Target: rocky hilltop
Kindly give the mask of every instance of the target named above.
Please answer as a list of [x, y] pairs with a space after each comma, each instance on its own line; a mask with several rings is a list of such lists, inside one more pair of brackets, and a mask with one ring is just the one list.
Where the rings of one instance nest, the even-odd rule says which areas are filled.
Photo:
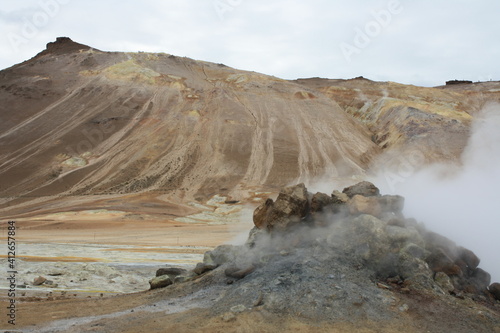
[[173, 290], [185, 289], [195, 294], [203, 290], [216, 290], [217, 298], [210, 302], [210, 315], [221, 318], [224, 322], [238, 321], [241, 314], [254, 311], [271, 316], [289, 317], [316, 323], [347, 323], [379, 331], [400, 325], [410, 332], [500, 332], [500, 284], [491, 282], [490, 275], [479, 267], [480, 259], [470, 250], [459, 246], [447, 238], [426, 229], [423, 224], [403, 216], [404, 197], [382, 194], [372, 183], [362, 182], [331, 194], [309, 193], [303, 184], [287, 187], [281, 190], [276, 200], [269, 199], [255, 210], [253, 218], [255, 226], [244, 246], [223, 245], [205, 254], [204, 262], [197, 265], [193, 272], [171, 268], [161, 268], [150, 282], [152, 289], [168, 286], [165, 297]]
[[418, 150], [423, 164], [438, 161], [457, 161], [469, 136], [470, 124], [476, 112], [487, 103], [499, 100], [499, 82], [449, 85], [432, 89], [358, 78], [350, 80], [304, 79], [289, 81], [253, 72], [237, 70], [224, 65], [194, 60], [163, 53], [135, 53], [103, 52], [62, 36], [33, 58], [0, 72], [0, 179], [0, 211], [6, 216], [14, 216], [53, 206], [63, 209], [78, 209], [71, 198], [80, 197], [92, 203], [92, 197], [107, 196], [111, 201], [103, 204], [109, 206], [119, 198], [124, 202], [147, 200], [169, 201], [179, 204], [192, 200], [202, 201], [218, 193], [239, 200], [249, 199], [259, 190], [277, 191], [286, 184], [312, 181], [326, 175], [337, 178], [364, 174], [383, 152], [394, 152], [397, 156]]

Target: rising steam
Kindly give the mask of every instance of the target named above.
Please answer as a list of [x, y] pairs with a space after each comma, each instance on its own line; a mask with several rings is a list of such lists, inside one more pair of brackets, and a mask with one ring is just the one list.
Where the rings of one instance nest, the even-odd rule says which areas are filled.
[[387, 192], [393, 192], [404, 196], [406, 199], [405, 216], [413, 217], [425, 223], [428, 228], [444, 235], [461, 245], [473, 250], [481, 260], [480, 266], [492, 275], [492, 281], [500, 281], [500, 267], [499, 263], [500, 247], [499, 237], [500, 229], [500, 104], [490, 104], [485, 107], [475, 118], [468, 144], [463, 153], [460, 166], [452, 165], [436, 165], [418, 170], [411, 175], [407, 175], [394, 184], [393, 188], [384, 188], [386, 172], [384, 176], [380, 174], [374, 182]]

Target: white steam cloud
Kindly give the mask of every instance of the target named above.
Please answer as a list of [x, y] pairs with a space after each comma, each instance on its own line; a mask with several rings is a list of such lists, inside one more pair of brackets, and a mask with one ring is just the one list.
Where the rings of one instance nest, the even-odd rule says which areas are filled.
[[449, 238], [458, 244], [472, 250], [481, 260], [480, 267], [492, 274], [492, 282], [500, 282], [500, 121], [500, 104], [489, 104], [475, 117], [472, 127], [472, 134], [461, 158], [461, 166], [451, 165], [436, 165], [419, 170], [393, 186], [389, 189], [383, 188], [386, 183], [384, 176], [378, 176], [380, 181], [374, 180], [374, 184], [381, 187], [382, 192], [393, 192], [405, 196], [405, 216], [415, 218], [425, 224], [428, 229], [435, 231]]

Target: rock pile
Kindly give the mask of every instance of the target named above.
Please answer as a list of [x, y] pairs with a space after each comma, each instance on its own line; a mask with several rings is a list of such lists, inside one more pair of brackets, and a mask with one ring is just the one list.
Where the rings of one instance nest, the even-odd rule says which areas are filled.
[[[344, 230], [338, 230], [344, 239], [339, 239], [338, 234], [331, 235], [336, 243], [331, 246], [342, 244], [344, 250], [348, 250], [364, 259], [366, 265], [372, 267], [380, 278], [391, 279], [397, 277], [418, 287], [430, 288], [458, 294], [462, 292], [473, 294], [483, 294], [490, 290], [497, 290], [494, 283], [490, 288], [491, 276], [479, 267], [480, 260], [472, 251], [459, 246], [445, 237], [427, 230], [413, 219], [407, 219], [403, 217], [404, 198], [396, 195], [381, 195], [379, 190], [374, 184], [365, 181], [346, 188], [341, 192], [335, 191], [329, 196], [323, 193], [310, 194], [303, 184], [284, 188], [274, 203], [270, 198], [256, 209], [253, 217], [256, 228], [272, 233], [292, 230], [300, 221], [304, 224], [324, 225], [326, 220], [333, 224], [343, 221]], [[328, 216], [319, 217], [317, 213], [328, 214]]]
[[408, 310], [407, 304], [398, 304], [394, 292], [405, 294], [413, 293], [473, 299], [492, 304], [500, 299], [500, 284], [491, 282], [490, 275], [479, 267], [480, 259], [470, 250], [459, 246], [445, 237], [426, 229], [423, 224], [403, 216], [404, 198], [396, 195], [381, 195], [379, 189], [369, 182], [363, 182], [328, 195], [323, 193], [309, 193], [303, 184], [283, 188], [276, 200], [268, 199], [255, 209], [253, 217], [255, 227], [251, 230], [246, 244], [240, 246], [222, 245], [205, 254], [203, 263], [199, 263], [193, 271], [178, 271], [164, 268], [157, 271], [158, 277], [150, 281], [152, 289], [190, 280], [224, 283], [229, 289], [214, 307], [223, 311], [239, 305], [246, 307], [265, 306], [268, 311], [298, 313], [310, 318], [325, 319], [346, 318], [362, 309], [363, 316], [377, 321], [392, 316], [395, 308]]

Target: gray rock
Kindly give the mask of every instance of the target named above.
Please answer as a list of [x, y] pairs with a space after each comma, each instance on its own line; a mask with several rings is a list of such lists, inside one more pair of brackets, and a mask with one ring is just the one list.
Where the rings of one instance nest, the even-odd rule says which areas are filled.
[[442, 272], [439, 272], [435, 275], [434, 279], [439, 287], [444, 291], [449, 293], [452, 292], [455, 288], [449, 276]]
[[248, 266], [243, 268], [241, 268], [236, 266], [232, 266], [228, 268], [224, 272], [226, 276], [237, 279], [241, 279], [251, 273], [255, 270], [255, 266], [251, 265]]
[[388, 239], [391, 243], [391, 245], [396, 246], [400, 248], [404, 247], [405, 245], [411, 243], [415, 244], [420, 247], [425, 247], [425, 243], [420, 234], [415, 228], [411, 227], [405, 228], [394, 226], [386, 225], [385, 229]]
[[174, 277], [185, 273], [188, 271], [186, 269], [173, 267], [168, 267], [166, 268], [161, 268], [156, 271], [156, 276], [169, 275], [170, 277]]
[[441, 235], [434, 232], [426, 231], [428, 232], [424, 232], [423, 237], [426, 245], [426, 249], [431, 252], [435, 252], [439, 249], [445, 253], [452, 261], [454, 261], [459, 258], [458, 255], [458, 249], [455, 242], [452, 241], [446, 237]]
[[356, 195], [360, 195], [366, 197], [377, 196], [381, 195], [379, 190], [373, 183], [365, 181], [362, 182], [358, 183], [349, 187], [344, 188], [343, 193], [344, 193], [350, 198], [354, 197]]
[[305, 185], [301, 183], [297, 185], [283, 188], [280, 192], [275, 202], [269, 199], [257, 208], [254, 212], [253, 218], [255, 226], [260, 229], [266, 229], [270, 231], [274, 230], [283, 231], [300, 222], [300, 220], [308, 214], [309, 208], [308, 194]]
[[232, 245], [222, 245], [215, 248], [214, 250], [206, 252], [204, 255], [203, 263], [210, 265], [220, 266], [226, 263], [235, 261], [239, 254], [242, 248]]
[[400, 251], [403, 253], [405, 253], [415, 258], [422, 259], [424, 259], [426, 255], [425, 250], [421, 247], [413, 243], [409, 243]]
[[274, 203], [273, 199], [268, 198], [265, 202], [260, 205], [254, 210], [253, 217], [253, 221], [256, 228], [261, 229], [266, 229], [269, 221], [270, 221], [269, 215], [271, 214]]
[[394, 213], [399, 214], [403, 211], [404, 207], [404, 197], [397, 195], [385, 195], [378, 198], [383, 212], [390, 212]]
[[175, 283], [183, 283], [192, 280], [195, 276], [196, 278], [197, 274], [193, 272], [186, 272], [185, 274], [181, 275], [175, 277], [173, 281]]
[[332, 206], [334, 203], [334, 201], [331, 196], [328, 195], [324, 193], [318, 192], [317, 193], [313, 195], [311, 199], [310, 210], [312, 214], [327, 211], [332, 211]]
[[462, 259], [465, 263], [470, 269], [476, 269], [480, 263], [480, 259], [475, 255], [475, 253], [470, 250], [463, 247], [458, 247], [458, 251], [460, 259]]
[[150, 289], [154, 289], [163, 288], [173, 284], [173, 282], [169, 276], [167, 275], [161, 275], [163, 276], [156, 277], [152, 279], [149, 281], [150, 287]]
[[34, 286], [38, 286], [43, 284], [43, 283], [47, 281], [47, 279], [46, 278], [42, 276], [38, 276], [38, 277], [34, 279], [33, 284]]
[[246, 306], [242, 304], [238, 304], [240, 305], [236, 305], [232, 307], [230, 308], [232, 309], [230, 309], [232, 313], [241, 313], [247, 310]]
[[358, 194], [354, 194], [348, 202], [349, 210], [351, 215], [367, 214], [375, 216], [379, 218], [388, 217], [388, 221], [394, 218], [394, 215], [398, 216], [402, 216], [402, 211], [404, 207], [404, 198], [400, 196], [384, 195], [386, 196], [365, 196]]
[[341, 205], [342, 205], [348, 202], [349, 198], [347, 194], [334, 190], [331, 195], [332, 200], [334, 204]]
[[426, 261], [432, 271], [437, 272], [443, 272], [448, 275], [461, 275], [462, 272], [459, 266], [455, 264], [454, 260], [449, 257], [443, 249], [437, 248], [427, 257]]
[[489, 292], [493, 295], [495, 299], [500, 301], [500, 283], [492, 283], [488, 288]]
[[218, 267], [216, 264], [198, 263], [193, 271], [195, 274], [200, 275], [201, 275], [209, 271], [213, 270]]
[[473, 284], [479, 291], [487, 289], [491, 282], [491, 275], [487, 272], [480, 268], [476, 268], [478, 269], [475, 269], [471, 277], [471, 281]]
[[376, 197], [368, 197], [357, 194], [354, 194], [348, 202], [349, 212], [352, 215], [357, 215], [366, 214], [371, 215], [377, 217], [381, 217], [382, 209], [380, 204]]
[[249, 233], [249, 236], [245, 244], [247, 247], [251, 248], [255, 247], [263, 238], [269, 235], [267, 231], [262, 229], [257, 228], [259, 227], [253, 227]]

